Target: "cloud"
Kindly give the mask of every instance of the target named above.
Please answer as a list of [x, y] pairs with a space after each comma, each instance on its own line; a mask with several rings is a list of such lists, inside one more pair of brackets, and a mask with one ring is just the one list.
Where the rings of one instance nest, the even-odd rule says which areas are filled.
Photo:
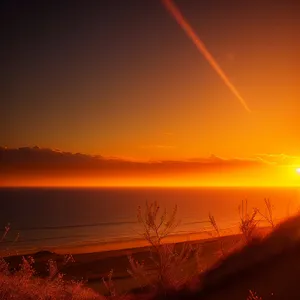
[[74, 166], [88, 166], [93, 165], [94, 161], [99, 161], [103, 159], [101, 156], [92, 156], [79, 153], [74, 153], [66, 152], [44, 148], [40, 148], [36, 146], [34, 147], [22, 147], [13, 149], [0, 147], [0, 167], [29, 168], [40, 167], [51, 168], [67, 166], [69, 167]]
[[[0, 165], [2, 169], [11, 170], [18, 170], [23, 169], [32, 170], [36, 169], [45, 170], [53, 170], [57, 169], [62, 170], [74, 169], [81, 170], [103, 170], [110, 171], [115, 170], [119, 172], [126, 171], [137, 171], [148, 170], [153, 171], [157, 170], [162, 171], [170, 171], [174, 172], [182, 170], [198, 171], [212, 169], [221, 167], [229, 169], [239, 167], [255, 167], [263, 165], [266, 163], [261, 157], [249, 159], [225, 159], [213, 155], [207, 158], [196, 158], [185, 160], [169, 160], [137, 162], [118, 158], [106, 158], [102, 156], [95, 156], [78, 153], [67, 152], [45, 148], [34, 147], [8, 148], [0, 147]], [[151, 147], [171, 147], [163, 145], [151, 145]]]
[[250, 158], [239, 158], [227, 159], [214, 155], [204, 158], [194, 158], [183, 160], [169, 160], [135, 161], [112, 157], [95, 156], [78, 153], [67, 152], [45, 148], [34, 147], [6, 148], [0, 147], [0, 185], [29, 185], [39, 181], [41, 185], [45, 182], [57, 185], [69, 184], [74, 185], [89, 185], [92, 181], [97, 185], [108, 185], [113, 183], [117, 184], [127, 182], [134, 184], [138, 182], [150, 183], [155, 181], [162, 185], [165, 182], [173, 183], [190, 182], [199, 182], [208, 184], [214, 181], [221, 182], [228, 182], [228, 180], [233, 180], [242, 182], [243, 178], [253, 178], [262, 181], [259, 177], [262, 174], [272, 174], [274, 166], [281, 165], [297, 158], [283, 155], [260, 155]]
[[282, 153], [280, 154], [260, 154], [256, 156], [256, 158], [261, 160], [266, 163], [269, 163], [275, 165], [296, 165], [300, 164], [300, 158], [296, 156], [287, 155]]

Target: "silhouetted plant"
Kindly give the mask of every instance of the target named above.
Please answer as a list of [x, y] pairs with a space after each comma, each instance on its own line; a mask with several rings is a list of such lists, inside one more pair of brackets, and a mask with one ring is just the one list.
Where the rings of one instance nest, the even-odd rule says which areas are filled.
[[[150, 256], [155, 266], [157, 273], [156, 277], [151, 285], [159, 289], [167, 290], [169, 288], [177, 288], [183, 284], [186, 279], [182, 272], [183, 265], [186, 261], [192, 252], [192, 247], [188, 244], [182, 244], [180, 250], [173, 244], [163, 244], [163, 239], [170, 235], [175, 230], [179, 224], [179, 222], [176, 218], [177, 210], [177, 206], [175, 206], [171, 215], [168, 215], [165, 208], [162, 213], [156, 201], [151, 203], [146, 202], [146, 207], [143, 214], [141, 207], [138, 207], [137, 219], [143, 230], [142, 235], [151, 247]], [[145, 270], [144, 265], [137, 262], [131, 257], [130, 258], [131, 269], [128, 272], [134, 277], [138, 276], [143, 280], [147, 274]], [[178, 278], [178, 273], [181, 273], [180, 278]]]
[[140, 205], [138, 208], [138, 212], [137, 217], [138, 221], [142, 226], [144, 230], [143, 233], [143, 237], [154, 247], [160, 245], [163, 238], [167, 237], [178, 226], [180, 222], [176, 220], [177, 206], [174, 207], [172, 214], [168, 217], [166, 209], [160, 214], [160, 208], [155, 200], [154, 202], [150, 203], [146, 202], [146, 208], [143, 216], [143, 214]]
[[257, 225], [259, 221], [255, 219], [258, 212], [258, 210], [257, 209], [253, 209], [252, 213], [248, 213], [248, 205], [247, 200], [244, 200], [239, 207], [240, 221], [240, 230], [244, 238], [246, 243], [250, 243], [252, 241], [254, 233], [257, 228]]
[[10, 229], [10, 223], [8, 223], [5, 227], [4, 233], [3, 234], [0, 240], [0, 242], [3, 242], [8, 233]]
[[113, 273], [113, 269], [111, 269], [107, 277], [107, 279], [103, 278], [102, 279], [103, 282], [108, 292], [110, 297], [115, 298], [117, 295], [116, 289], [114, 283], [112, 279]]
[[222, 241], [220, 230], [214, 217], [210, 212], [209, 215], [209, 220], [216, 233], [218, 238], [219, 238], [220, 245], [220, 249], [222, 257], [226, 256], [225, 255], [224, 245], [223, 244], [223, 239]]
[[270, 199], [266, 198], [265, 197], [264, 201], [266, 208], [266, 212], [264, 214], [260, 212], [262, 211], [257, 210], [260, 215], [270, 224], [273, 229], [275, 228], [275, 223], [273, 215], [273, 211], [274, 207], [271, 202]]
[[249, 290], [249, 296], [248, 294], [247, 300], [262, 300], [262, 298], [257, 295], [256, 292], [251, 291], [253, 290]]
[[149, 277], [150, 275], [146, 269], [145, 266], [144, 261], [140, 262], [134, 259], [135, 258], [131, 255], [129, 255], [128, 258], [130, 264], [130, 268], [126, 271], [138, 282], [139, 282], [141, 288], [146, 284], [150, 286], [153, 284], [150, 279]]
[[[82, 281], [65, 281], [62, 274], [58, 271], [57, 263], [53, 260], [49, 260], [48, 263], [49, 276], [47, 278], [43, 279], [36, 276], [36, 272], [33, 266], [35, 261], [30, 255], [26, 257], [22, 257], [22, 261], [18, 269], [11, 273], [9, 265], [2, 256], [0, 259], [0, 299], [31, 300], [58, 300], [56, 299], [65, 300], [73, 299], [82, 300], [89, 300], [93, 299], [103, 300], [106, 299], [92, 290], [84, 287]], [[71, 255], [66, 255], [63, 264], [64, 265], [74, 260]], [[5, 235], [6, 235], [10, 227], [6, 226]]]

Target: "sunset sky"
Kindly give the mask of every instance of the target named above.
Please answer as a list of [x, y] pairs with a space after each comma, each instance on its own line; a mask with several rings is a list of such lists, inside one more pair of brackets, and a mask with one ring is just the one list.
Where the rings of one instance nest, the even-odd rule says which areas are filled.
[[300, 122], [300, 20], [299, 16], [300, 2], [292, 0], [237, 1], [212, 0], [208, 1], [180, 0], [173, 1], [248, 105], [251, 111], [247, 111], [159, 0], [35, 1], [1, 1], [0, 15], [3, 22], [1, 37], [3, 48], [1, 55], [1, 69], [4, 86], [0, 114], [0, 169], [0, 185], [67, 185], [71, 184], [96, 185], [191, 185], [300, 184], [300, 177], [295, 171], [300, 161]]

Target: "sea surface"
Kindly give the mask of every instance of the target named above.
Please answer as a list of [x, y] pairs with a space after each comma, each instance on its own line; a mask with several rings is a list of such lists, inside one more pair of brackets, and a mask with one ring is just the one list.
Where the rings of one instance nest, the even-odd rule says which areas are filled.
[[90, 246], [125, 241], [129, 241], [141, 238], [142, 228], [137, 221], [137, 207], [145, 208], [146, 201], [150, 202], [157, 201], [161, 209], [166, 208], [170, 214], [176, 204], [178, 208], [177, 218], [181, 223], [173, 233], [179, 235], [186, 235], [188, 239], [193, 234], [213, 230], [208, 219], [209, 212], [214, 216], [220, 229], [228, 232], [232, 228], [236, 228], [239, 221], [239, 212], [238, 208], [242, 201], [247, 199], [249, 212], [254, 206], [265, 213], [264, 199], [269, 197], [274, 207], [273, 212], [275, 218], [282, 219], [296, 212], [300, 206], [300, 190], [296, 188], [114, 188], [79, 188], [75, 189], [65, 188], [0, 188], [0, 227], [3, 235], [5, 226], [9, 225], [10, 229], [5, 237], [0, 240], [0, 251], [17, 251], [17, 249], [27, 252], [73, 247]]

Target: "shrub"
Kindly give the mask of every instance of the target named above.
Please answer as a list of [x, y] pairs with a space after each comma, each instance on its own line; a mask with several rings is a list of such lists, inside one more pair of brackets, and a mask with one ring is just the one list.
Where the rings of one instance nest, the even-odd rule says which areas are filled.
[[259, 222], [256, 218], [258, 211], [257, 209], [253, 209], [252, 213], [248, 213], [248, 205], [247, 200], [243, 201], [242, 200], [242, 204], [239, 207], [240, 220], [240, 224], [239, 226], [242, 234], [246, 243], [250, 243], [253, 239], [255, 230], [257, 229], [258, 222]]
[[253, 290], [249, 290], [249, 296], [248, 294], [247, 300], [262, 300], [262, 298], [257, 295], [256, 292], [251, 291]]
[[83, 283], [72, 281], [68, 282], [63, 280], [63, 274], [58, 274], [53, 280], [50, 276], [46, 279], [42, 279], [34, 276], [35, 272], [33, 268], [34, 260], [30, 257], [28, 258], [23, 258], [19, 271], [15, 272], [14, 274], [10, 274], [8, 264], [1, 260], [0, 285], [0, 299], [31, 300], [67, 300], [71, 299], [84, 300], [84, 299], [89, 300], [95, 299], [100, 300], [104, 300], [104, 298], [100, 296], [95, 292], [90, 289], [83, 287]]
[[214, 217], [210, 212], [209, 214], [209, 220], [216, 233], [218, 238], [219, 238], [220, 244], [220, 249], [222, 258], [223, 257], [225, 257], [225, 251], [224, 249], [223, 240], [221, 239], [221, 235], [220, 230]]
[[264, 201], [266, 208], [266, 210], [264, 214], [257, 210], [260, 215], [270, 224], [273, 229], [275, 228], [275, 223], [274, 219], [273, 212], [274, 207], [271, 202], [270, 199], [266, 198], [265, 197]]
[[143, 214], [141, 207], [138, 208], [137, 219], [143, 229], [143, 233], [142, 235], [150, 245], [150, 257], [154, 264], [156, 271], [156, 276], [153, 282], [149, 281], [149, 275], [145, 269], [144, 264], [137, 262], [133, 257], [129, 257], [131, 269], [127, 271], [135, 278], [139, 278], [145, 282], [145, 277], [147, 284], [165, 292], [169, 289], [177, 289], [185, 283], [187, 279], [182, 273], [183, 269], [183, 265], [191, 254], [193, 250], [189, 244], [181, 244], [179, 248], [176, 244], [163, 244], [163, 239], [170, 235], [175, 230], [179, 224], [179, 222], [176, 218], [177, 210], [177, 206], [175, 206], [171, 215], [168, 215], [165, 208], [161, 214], [157, 202], [149, 203], [147, 201], [145, 210]]

